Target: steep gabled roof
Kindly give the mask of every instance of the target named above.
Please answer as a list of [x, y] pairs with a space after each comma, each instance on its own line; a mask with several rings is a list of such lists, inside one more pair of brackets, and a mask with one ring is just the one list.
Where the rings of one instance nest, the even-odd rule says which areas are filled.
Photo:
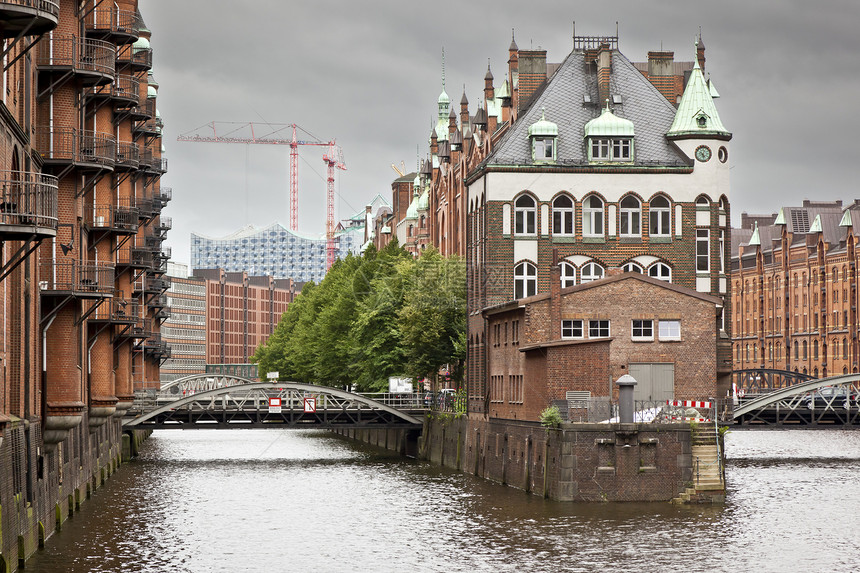
[[[586, 123], [600, 115], [602, 105], [583, 105], [583, 95], [589, 95], [592, 102], [598, 102], [598, 89], [595, 73], [587, 71], [583, 52], [575, 51], [568, 56], [539, 92], [528, 109], [521, 115], [484, 163], [492, 165], [521, 165], [532, 164], [532, 156], [527, 129], [541, 118], [542, 109], [559, 127], [556, 165], [589, 165], [584, 130]], [[615, 115], [633, 122], [635, 129], [635, 166], [689, 166], [688, 160], [664, 137], [675, 117], [675, 109], [655, 87], [617, 50], [612, 51], [611, 93], [621, 95], [623, 103], [615, 106], [612, 110]]]

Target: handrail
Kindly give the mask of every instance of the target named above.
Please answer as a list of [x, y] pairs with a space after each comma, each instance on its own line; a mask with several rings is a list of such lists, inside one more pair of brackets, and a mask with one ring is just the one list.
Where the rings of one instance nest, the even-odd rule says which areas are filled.
[[113, 294], [115, 289], [115, 267], [111, 264], [100, 263], [94, 264], [83, 264], [76, 261], [69, 262], [43, 262], [40, 266], [40, 290], [45, 291], [64, 291], [86, 293]]
[[58, 181], [56, 177], [39, 173], [22, 171], [2, 171], [0, 175], [0, 224], [7, 225], [21, 225], [41, 227], [56, 230], [58, 222]]
[[51, 0], [3, 0], [0, 5], [15, 5], [47, 13], [55, 17], [59, 17], [59, 3]]
[[70, 161], [76, 163], [94, 163], [112, 167], [116, 159], [116, 140], [111, 134], [56, 126], [50, 127], [36, 127], [36, 135], [37, 145], [40, 153], [45, 160]]
[[70, 67], [76, 70], [97, 73], [111, 76], [115, 75], [115, 65], [116, 53], [114, 45], [106, 41], [89, 38], [82, 38], [72, 34], [54, 34], [38, 43], [37, 67]]
[[97, 8], [91, 11], [86, 22], [86, 29], [94, 31], [106, 31], [119, 34], [125, 34], [135, 37], [139, 37], [141, 25], [141, 21], [135, 11], [124, 10], [113, 7], [109, 8]]

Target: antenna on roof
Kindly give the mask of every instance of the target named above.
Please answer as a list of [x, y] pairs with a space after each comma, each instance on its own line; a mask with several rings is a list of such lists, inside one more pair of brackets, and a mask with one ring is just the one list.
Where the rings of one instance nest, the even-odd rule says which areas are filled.
[[445, 60], [444, 45], [442, 48], [442, 86], [444, 92], [445, 90]]
[[619, 41], [619, 23], [620, 22], [616, 21], [616, 49], [619, 49], [619, 45], [618, 47]]

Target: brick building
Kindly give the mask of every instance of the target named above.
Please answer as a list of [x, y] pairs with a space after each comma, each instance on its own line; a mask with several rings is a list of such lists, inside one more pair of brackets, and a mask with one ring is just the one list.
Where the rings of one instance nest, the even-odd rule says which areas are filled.
[[246, 273], [233, 273], [218, 269], [195, 269], [192, 276], [205, 280], [206, 340], [206, 364], [247, 364], [259, 345], [266, 341], [273, 332], [281, 317], [300, 289], [291, 279], [278, 279], [268, 276], [250, 276]]
[[733, 244], [738, 246], [731, 263], [734, 346], [733, 363], [735, 369], [764, 368], [793, 371], [819, 377], [858, 372], [860, 320], [857, 313], [858, 279], [856, 270], [859, 263], [857, 249], [858, 235], [852, 223], [860, 220], [860, 200], [844, 207], [841, 201], [829, 202], [804, 201], [801, 207], [782, 207], [778, 213], [767, 215], [742, 215], [741, 228], [733, 230]]
[[[484, 106], [487, 117], [501, 108], [495, 123], [471, 120], [473, 145], [458, 158], [468, 199], [465, 236], [452, 228], [441, 232], [452, 240], [466, 242], [469, 289], [469, 376], [470, 411], [484, 413], [497, 397], [498, 377], [518, 375], [494, 370], [489, 357], [490, 332], [485, 310], [549, 292], [556, 281], [565, 288], [605, 279], [614, 268], [640, 273], [696, 293], [728, 301], [730, 289], [725, 261], [729, 255], [729, 133], [722, 124], [714, 102], [717, 92], [704, 75], [704, 47], [699, 42], [688, 74], [674, 64], [665, 72], [682, 78], [658, 87], [651, 82], [660, 74], [646, 75], [617, 49], [617, 37], [575, 37], [573, 49], [560, 64], [547, 64], [545, 50], [520, 51], [512, 42], [506, 83], [495, 91], [488, 72], [486, 93], [502, 103]], [[715, 371], [708, 387], [698, 386], [702, 398], [725, 393], [731, 372], [731, 320], [727, 305], [712, 305]], [[434, 176], [430, 189], [446, 181], [446, 147], [438, 144], [442, 174]], [[684, 93], [677, 102], [666, 100], [679, 81]], [[457, 179], [455, 175], [444, 192], [450, 197]], [[546, 343], [556, 340], [546, 332], [536, 335]], [[605, 393], [618, 365], [610, 366]], [[519, 336], [532, 340], [527, 323]], [[687, 395], [680, 385], [671, 391]], [[595, 346], [596, 352], [613, 355]], [[677, 309], [682, 316], [690, 309]]]
[[721, 299], [641, 274], [628, 272], [593, 282], [562, 288], [560, 280], [552, 281], [549, 292], [483, 309], [489, 335], [487, 351], [489, 379], [487, 413], [492, 418], [536, 420], [543, 409], [554, 401], [566, 399], [567, 392], [576, 392], [579, 397], [608, 397], [614, 394], [613, 381], [629, 373], [638, 381], [634, 394], [636, 400], [696, 399], [713, 395], [717, 369], [716, 354], [717, 329], [714, 315]]
[[206, 279], [190, 276], [186, 265], [169, 262], [167, 275], [171, 282], [166, 294], [169, 313], [162, 326], [162, 335], [170, 350], [170, 357], [165, 360], [160, 369], [160, 382], [165, 383], [188, 375], [204, 373], [206, 365]]
[[[0, 281], [3, 321], [0, 330], [0, 504], [3, 508], [0, 558], [23, 551], [27, 556], [34, 548], [33, 517], [53, 530], [55, 503], [68, 515], [68, 498], [58, 495], [60, 474], [67, 476], [61, 491], [69, 493], [119, 462], [120, 417], [131, 404], [135, 390], [159, 384], [159, 364], [168, 352], [159, 335], [164, 314], [165, 264], [170, 254], [161, 246], [172, 221], [160, 214], [172, 192], [159, 184], [167, 165], [161, 138], [162, 123], [156, 108], [157, 86], [150, 73], [152, 65], [151, 35], [139, 13], [137, 0], [92, 3], [20, 0], [0, 3], [0, 31], [6, 47], [0, 108], [0, 238], [4, 252]], [[28, 509], [16, 514], [11, 495], [23, 495]], [[25, 540], [22, 548], [15, 547], [20, 533]]]

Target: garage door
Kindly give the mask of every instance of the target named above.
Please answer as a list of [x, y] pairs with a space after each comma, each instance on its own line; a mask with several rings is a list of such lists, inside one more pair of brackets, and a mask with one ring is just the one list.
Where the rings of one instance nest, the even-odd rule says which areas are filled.
[[659, 401], [670, 400], [674, 398], [674, 363], [640, 363], [629, 365], [629, 374], [638, 382], [634, 389], [634, 400], [645, 401]]

